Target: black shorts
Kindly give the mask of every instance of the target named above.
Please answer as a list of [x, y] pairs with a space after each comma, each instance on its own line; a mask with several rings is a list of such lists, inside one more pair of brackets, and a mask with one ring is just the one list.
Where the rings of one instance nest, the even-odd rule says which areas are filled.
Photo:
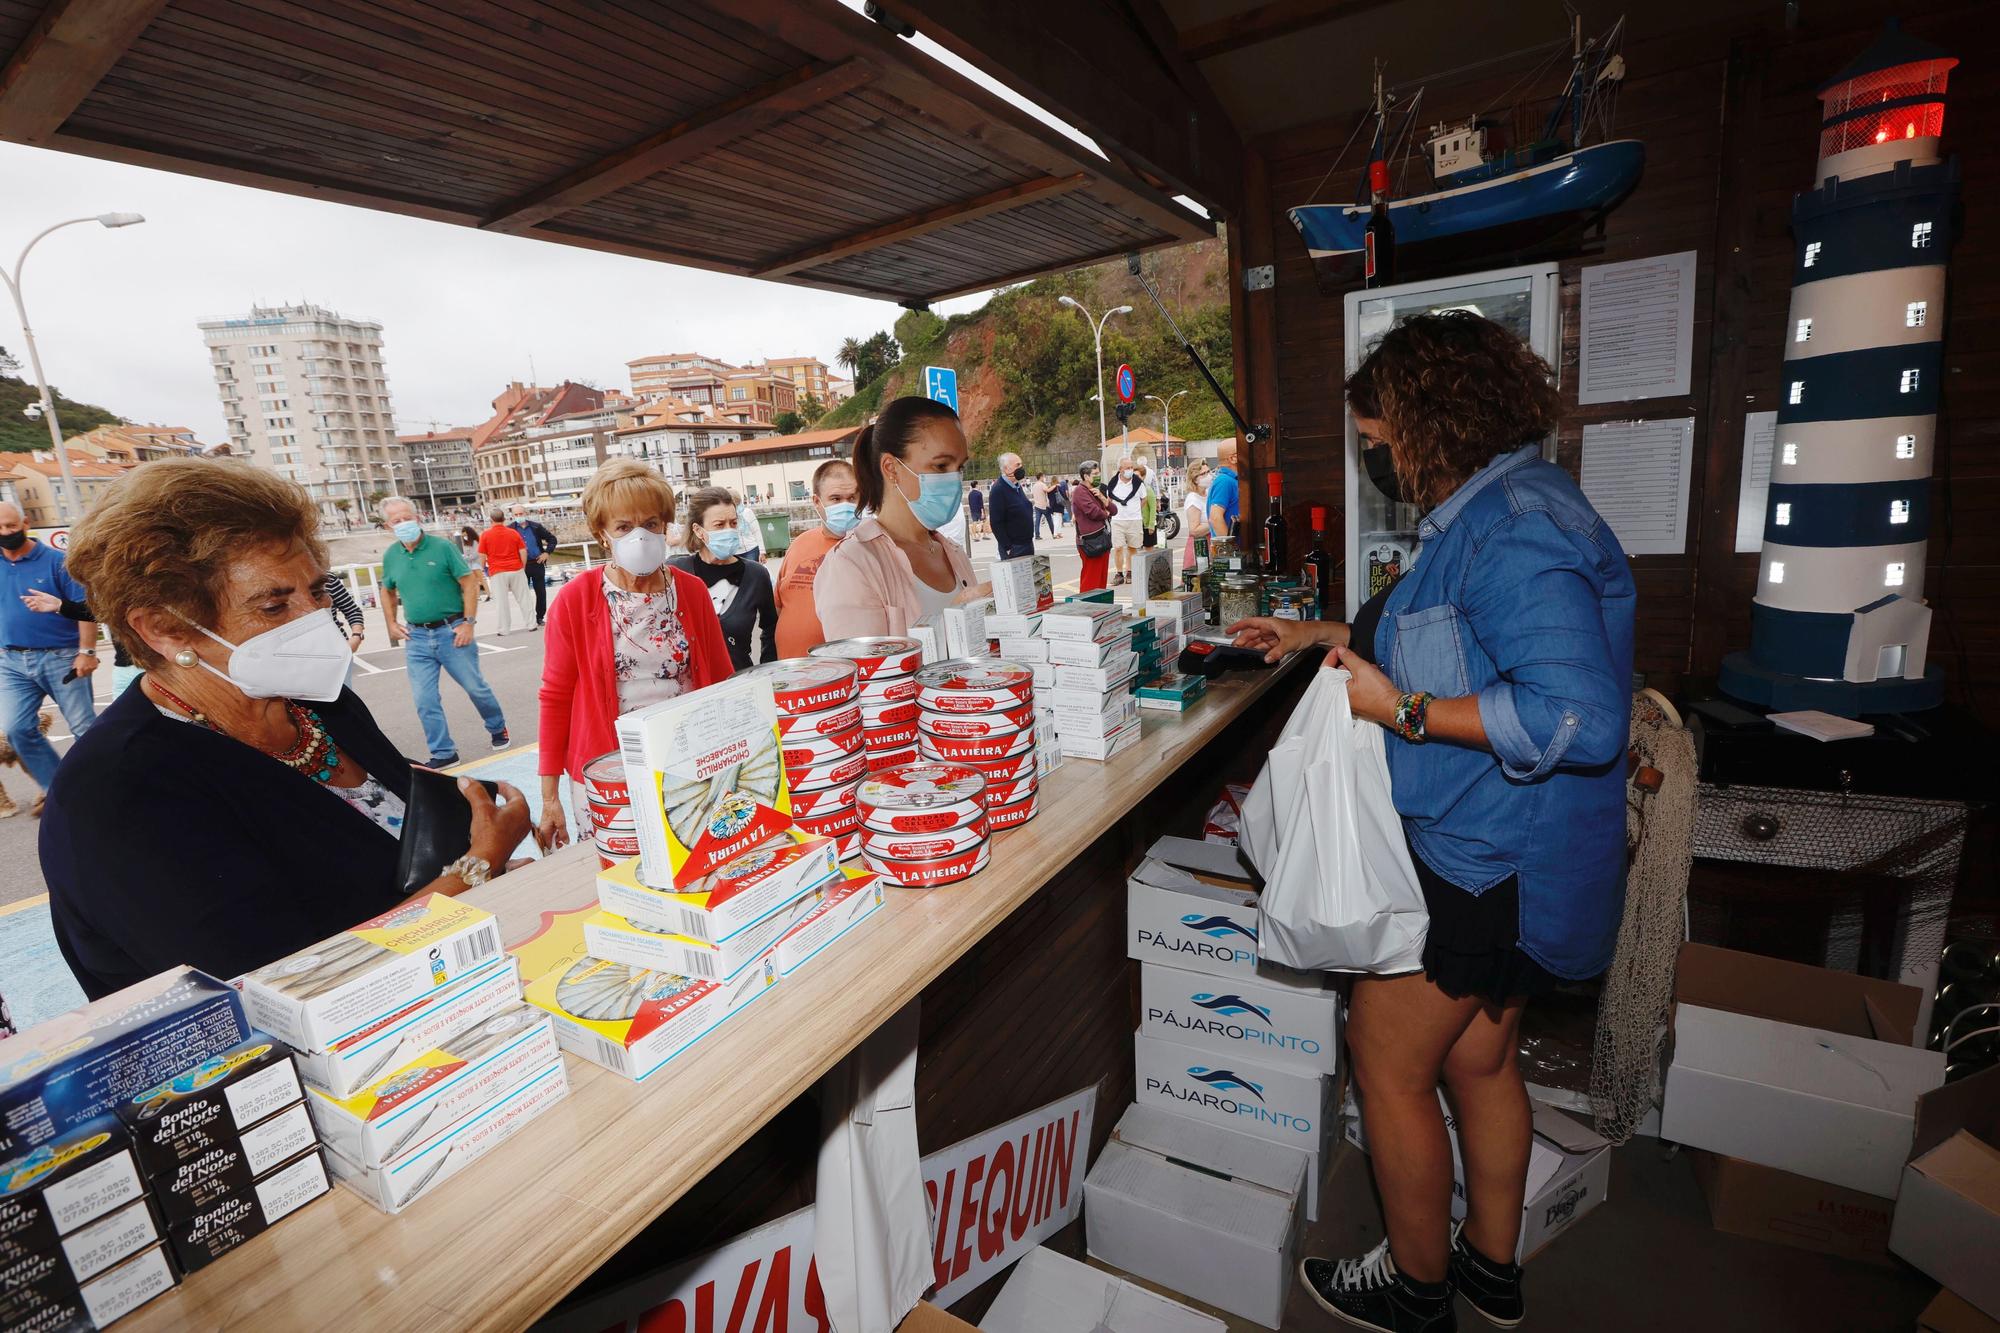
[[1565, 983], [1519, 947], [1519, 878], [1511, 875], [1476, 896], [1444, 879], [1411, 848], [1411, 855], [1431, 918], [1422, 959], [1425, 976], [1454, 999], [1472, 996], [1495, 1002], [1547, 993]]

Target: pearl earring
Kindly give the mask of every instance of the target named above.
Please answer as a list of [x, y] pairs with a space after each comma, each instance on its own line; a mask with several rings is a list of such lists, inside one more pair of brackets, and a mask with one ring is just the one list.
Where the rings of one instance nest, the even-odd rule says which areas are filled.
[[196, 654], [190, 649], [184, 648], [176, 653], [174, 659], [177, 665], [183, 668], [190, 668], [194, 666], [198, 659]]

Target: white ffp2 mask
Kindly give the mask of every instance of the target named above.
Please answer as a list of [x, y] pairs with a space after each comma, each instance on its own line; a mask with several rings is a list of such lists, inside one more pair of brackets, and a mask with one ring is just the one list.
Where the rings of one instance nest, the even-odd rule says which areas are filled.
[[646, 577], [657, 571], [666, 561], [667, 543], [665, 536], [642, 527], [636, 528], [611, 542], [612, 558], [619, 567], [635, 577]]
[[288, 698], [328, 703], [340, 697], [353, 654], [347, 638], [325, 610], [317, 609], [236, 645], [200, 625], [194, 625], [202, 634], [232, 649], [227, 671], [219, 671], [204, 661], [200, 666], [235, 685], [246, 696], [259, 699]]

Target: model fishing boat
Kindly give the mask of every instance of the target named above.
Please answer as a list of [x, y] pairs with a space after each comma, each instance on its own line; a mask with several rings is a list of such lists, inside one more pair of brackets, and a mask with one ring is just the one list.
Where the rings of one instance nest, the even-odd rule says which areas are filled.
[[1380, 284], [1385, 206], [1400, 276], [1525, 255], [1582, 233], [1631, 192], [1644, 166], [1644, 144], [1630, 139], [1584, 143], [1606, 131], [1625, 63], [1617, 50], [1623, 19], [1601, 39], [1583, 40], [1579, 20], [1572, 19], [1570, 74], [1538, 137], [1521, 146], [1498, 150], [1489, 147], [1489, 133], [1498, 123], [1484, 116], [1433, 126], [1426, 138], [1431, 192], [1400, 198], [1388, 198], [1386, 183], [1393, 142], [1408, 144], [1423, 90], [1410, 101], [1399, 136], [1391, 131], [1393, 96], [1384, 93], [1379, 67], [1375, 78], [1374, 139], [1363, 189], [1374, 196], [1350, 205], [1308, 203], [1288, 210], [1313, 259], [1323, 287], [1338, 290], [1367, 279], [1370, 286]]

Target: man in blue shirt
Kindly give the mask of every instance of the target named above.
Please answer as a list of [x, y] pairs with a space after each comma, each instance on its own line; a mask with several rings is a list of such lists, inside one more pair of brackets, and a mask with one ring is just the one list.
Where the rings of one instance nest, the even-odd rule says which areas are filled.
[[557, 546], [556, 538], [548, 528], [529, 517], [526, 506], [517, 504], [512, 508], [510, 526], [522, 536], [525, 548], [525, 572], [534, 591], [536, 628], [542, 627], [546, 616], [546, 581], [548, 556]]
[[67, 574], [63, 554], [29, 536], [22, 511], [12, 503], [0, 502], [0, 593], [0, 725], [32, 778], [46, 792], [53, 781], [60, 758], [39, 729], [39, 714], [44, 698], [55, 701], [73, 736], [82, 736], [95, 717], [90, 676], [98, 668], [96, 623], [78, 622], [31, 610], [23, 599], [32, 592], [48, 593], [65, 601], [86, 602], [86, 591]]
[[1236, 453], [1233, 445], [1225, 445], [1219, 453], [1217, 469], [1211, 478], [1205, 497], [1209, 508], [1209, 522], [1211, 530], [1215, 535], [1226, 537], [1232, 535], [1239, 515], [1239, 483], [1236, 468]]

